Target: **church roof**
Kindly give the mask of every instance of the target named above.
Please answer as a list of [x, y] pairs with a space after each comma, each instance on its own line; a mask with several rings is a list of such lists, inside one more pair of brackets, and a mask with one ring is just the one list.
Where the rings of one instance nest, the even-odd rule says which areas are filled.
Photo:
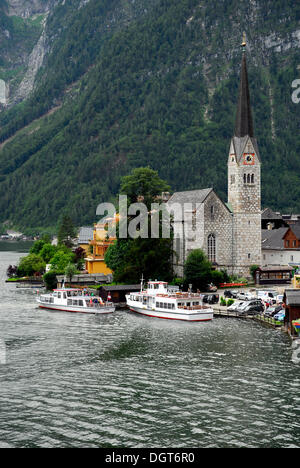
[[243, 52], [242, 62], [240, 82], [239, 94], [237, 112], [236, 116], [235, 131], [234, 136], [241, 138], [247, 136], [254, 137], [254, 131], [250, 100], [250, 96], [248, 78], [246, 56]]
[[207, 197], [213, 190], [212, 188], [207, 188], [207, 189], [179, 192], [175, 192], [171, 197], [168, 202], [168, 204], [175, 203], [183, 204], [186, 203], [203, 203]]
[[246, 149], [246, 145], [250, 139], [255, 152], [259, 159], [260, 159], [259, 151], [256, 139], [254, 135], [254, 130], [251, 106], [247, 67], [245, 50], [242, 59], [239, 92], [235, 126], [233, 141], [234, 149], [238, 162]]
[[266, 208], [262, 213], [262, 219], [271, 220], [282, 220], [282, 216], [280, 214], [276, 213], [270, 208]]

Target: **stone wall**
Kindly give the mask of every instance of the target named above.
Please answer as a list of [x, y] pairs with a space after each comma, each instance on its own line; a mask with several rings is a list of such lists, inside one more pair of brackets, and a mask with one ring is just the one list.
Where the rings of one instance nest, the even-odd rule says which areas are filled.
[[228, 209], [214, 192], [212, 192], [205, 201], [204, 206], [204, 240], [203, 249], [207, 256], [208, 254], [208, 238], [211, 234], [215, 236], [216, 242], [216, 262], [218, 269], [226, 269], [231, 275], [233, 267], [233, 240], [232, 236], [233, 234], [232, 215]]

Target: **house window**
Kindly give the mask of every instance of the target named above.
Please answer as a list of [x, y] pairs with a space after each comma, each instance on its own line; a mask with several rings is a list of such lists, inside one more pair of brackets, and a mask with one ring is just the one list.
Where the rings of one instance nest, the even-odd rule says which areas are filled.
[[293, 247], [296, 247], [296, 240], [293, 240]]
[[214, 234], [210, 234], [208, 237], [208, 259], [210, 262], [215, 263], [216, 261], [216, 238]]
[[192, 214], [192, 230], [195, 231], [196, 231], [197, 223], [197, 214], [195, 209]]
[[295, 256], [291, 255], [290, 260], [292, 263], [294, 261], [294, 257]]
[[289, 240], [287, 240], [286, 243], [286, 247], [289, 247]]
[[248, 259], [252, 258], [251, 257], [251, 254], [249, 252], [248, 254]]

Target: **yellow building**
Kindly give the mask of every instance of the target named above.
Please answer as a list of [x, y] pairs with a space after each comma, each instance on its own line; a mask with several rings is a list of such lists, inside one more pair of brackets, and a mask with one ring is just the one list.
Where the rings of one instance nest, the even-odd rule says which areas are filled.
[[93, 238], [89, 244], [89, 255], [85, 259], [86, 265], [86, 269], [89, 274], [103, 273], [104, 274], [112, 274], [112, 272], [106, 265], [104, 259], [105, 254], [111, 244], [113, 244], [117, 237], [109, 235], [109, 229], [111, 226], [115, 226], [118, 219], [117, 217], [114, 218], [106, 218], [104, 222], [94, 225], [93, 234]]
[[292, 281], [293, 287], [293, 288], [298, 289], [300, 288], [300, 276], [299, 274], [295, 274]]

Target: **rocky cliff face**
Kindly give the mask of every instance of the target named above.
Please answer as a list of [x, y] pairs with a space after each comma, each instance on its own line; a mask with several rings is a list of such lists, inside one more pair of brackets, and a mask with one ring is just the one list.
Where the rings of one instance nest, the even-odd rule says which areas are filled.
[[48, 16], [55, 7], [62, 0], [7, 0], [3, 2], [0, 1], [0, 80], [2, 80], [2, 90], [5, 89], [5, 99], [3, 91], [0, 103], [0, 111], [17, 103], [27, 98], [32, 90], [34, 86], [36, 75], [43, 62], [45, 56], [47, 39], [45, 30]]
[[52, 7], [55, 1], [47, 0], [8, 0], [8, 13], [11, 17], [12, 15], [17, 16], [24, 18], [28, 18], [36, 14], [42, 14], [49, 11]]
[[[120, 178], [134, 167], [150, 166], [177, 191], [213, 186], [225, 200], [227, 190], [226, 163], [233, 128], [241, 54], [240, 45], [243, 30], [247, 35], [247, 50], [256, 135], [258, 140], [263, 163], [263, 205], [284, 212], [300, 212], [299, 106], [292, 99], [292, 83], [299, 78], [299, 23], [294, 0], [183, 0], [86, 0], [32, 1], [9, 1], [11, 15], [14, 10], [19, 16], [1, 14], [7, 0], [0, 0], [0, 107], [10, 89], [10, 104], [23, 101], [22, 105], [3, 111], [0, 116], [0, 223], [8, 220], [19, 227], [54, 226], [62, 212], [72, 213], [75, 224], [82, 225], [94, 222], [96, 201], [109, 201], [119, 190]], [[2, 83], [1, 79], [9, 83], [9, 88]]]

